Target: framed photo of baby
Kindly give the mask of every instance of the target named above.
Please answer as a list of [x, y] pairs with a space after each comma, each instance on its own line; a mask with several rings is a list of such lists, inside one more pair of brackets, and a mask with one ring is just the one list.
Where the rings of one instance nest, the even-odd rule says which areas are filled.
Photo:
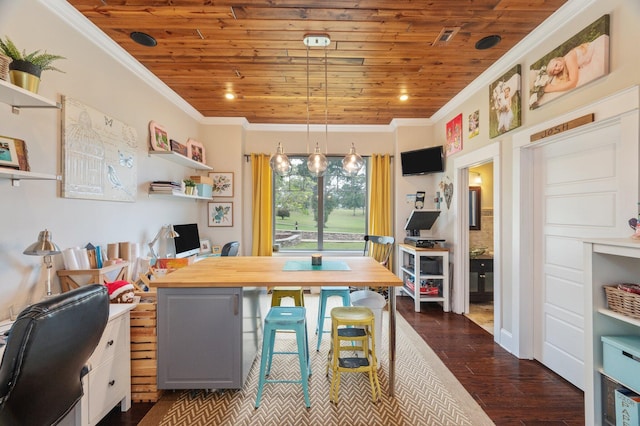
[[489, 137], [493, 138], [521, 126], [521, 65], [516, 65], [491, 84], [489, 88]]
[[609, 73], [609, 15], [604, 15], [562, 44], [532, 64], [529, 73], [529, 108], [532, 110], [577, 88]]

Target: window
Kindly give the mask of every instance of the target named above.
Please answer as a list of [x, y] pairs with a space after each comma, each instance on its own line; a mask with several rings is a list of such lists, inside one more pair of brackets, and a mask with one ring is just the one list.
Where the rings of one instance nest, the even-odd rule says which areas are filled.
[[[328, 157], [329, 166], [323, 177], [317, 178], [311, 176], [306, 165], [307, 157], [289, 156], [292, 166], [292, 172], [287, 176], [282, 177], [274, 174], [274, 243], [278, 246], [280, 251], [361, 251], [363, 247], [363, 238], [367, 228], [368, 170], [366, 158], [365, 165], [355, 177], [347, 177], [342, 172], [342, 157]], [[324, 220], [316, 220], [320, 216]]]

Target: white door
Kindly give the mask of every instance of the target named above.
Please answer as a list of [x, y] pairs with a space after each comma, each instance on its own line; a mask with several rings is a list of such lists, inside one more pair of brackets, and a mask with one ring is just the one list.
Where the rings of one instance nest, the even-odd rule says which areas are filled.
[[[629, 197], [637, 197], [637, 176], [638, 158], [628, 154], [638, 150], [627, 148], [622, 140], [620, 123], [616, 121], [606, 126], [590, 126], [587, 130], [556, 139], [552, 142], [534, 149], [533, 159], [534, 197], [533, 267], [534, 305], [534, 357], [582, 390], [584, 383], [584, 321], [583, 254], [582, 239], [589, 237], [604, 237], [629, 235], [633, 232], [625, 223], [637, 213], [629, 210]], [[629, 192], [630, 187], [635, 187], [635, 194]]]

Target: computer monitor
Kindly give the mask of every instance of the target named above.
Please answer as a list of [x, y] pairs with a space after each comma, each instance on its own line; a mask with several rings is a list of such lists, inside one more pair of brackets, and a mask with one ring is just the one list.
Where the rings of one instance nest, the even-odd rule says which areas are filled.
[[174, 225], [173, 229], [180, 235], [174, 239], [176, 254], [176, 258], [183, 258], [198, 254], [200, 250], [200, 241], [197, 223], [190, 224]]
[[441, 212], [438, 210], [413, 210], [410, 215], [405, 225], [404, 229], [408, 231], [421, 230], [430, 230], [436, 220], [439, 216]]

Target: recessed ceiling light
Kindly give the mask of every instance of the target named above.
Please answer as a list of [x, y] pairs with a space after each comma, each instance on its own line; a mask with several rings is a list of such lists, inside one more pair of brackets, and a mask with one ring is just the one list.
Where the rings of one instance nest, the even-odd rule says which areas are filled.
[[228, 91], [225, 95], [225, 98], [229, 100], [231, 100], [235, 99], [235, 95], [233, 93], [229, 92]]
[[495, 46], [501, 41], [501, 37], [498, 35], [491, 35], [480, 39], [477, 43], [476, 41], [475, 48], [478, 50], [483, 50], [491, 48]]
[[399, 96], [399, 100], [402, 101], [407, 101], [409, 99], [409, 95], [407, 94], [403, 94]]
[[157, 43], [156, 39], [149, 35], [145, 33], [141, 32], [131, 32], [130, 35], [131, 39], [135, 41], [137, 43], [144, 46], [150, 47], [154, 47], [158, 44]]

